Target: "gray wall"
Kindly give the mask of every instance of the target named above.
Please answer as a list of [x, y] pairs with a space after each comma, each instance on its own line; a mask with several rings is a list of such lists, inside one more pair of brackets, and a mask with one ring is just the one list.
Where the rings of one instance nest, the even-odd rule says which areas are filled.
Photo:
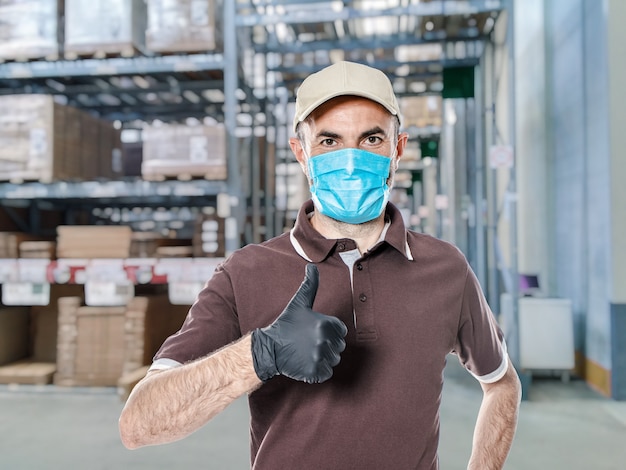
[[604, 369], [611, 370], [611, 287], [614, 282], [611, 259], [616, 255], [611, 235], [615, 221], [615, 201], [612, 197], [609, 92], [609, 71], [607, 55], [607, 3], [595, 0], [527, 0], [516, 3], [515, 17], [516, 39], [516, 106], [519, 203], [518, 231], [520, 272], [539, 272], [547, 295], [572, 299], [576, 329], [576, 349]]

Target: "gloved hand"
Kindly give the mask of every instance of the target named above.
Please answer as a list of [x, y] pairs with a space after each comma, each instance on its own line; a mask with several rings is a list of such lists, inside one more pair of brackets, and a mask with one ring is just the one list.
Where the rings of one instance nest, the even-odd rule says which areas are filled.
[[337, 318], [319, 313], [312, 310], [319, 283], [319, 273], [315, 264], [307, 264], [303, 282], [286, 307], [274, 322], [267, 327], [254, 330], [251, 335], [253, 362], [256, 374], [263, 382], [278, 374], [309, 383], [321, 383], [332, 377], [332, 368], [340, 362], [340, 354], [345, 348], [344, 338], [347, 333], [347, 328], [343, 322]]

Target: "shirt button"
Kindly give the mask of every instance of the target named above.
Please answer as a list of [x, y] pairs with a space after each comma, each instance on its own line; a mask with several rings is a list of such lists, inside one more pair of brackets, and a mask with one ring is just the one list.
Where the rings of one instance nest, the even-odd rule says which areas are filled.
[[360, 263], [358, 263], [356, 267], [357, 267], [357, 270], [362, 271], [363, 269], [363, 265]]
[[343, 243], [339, 243], [337, 246], [338, 250], [342, 251], [345, 250], [345, 244]]
[[359, 299], [361, 302], [365, 302], [367, 300], [367, 296], [366, 295], [362, 293], [361, 295], [360, 293]]

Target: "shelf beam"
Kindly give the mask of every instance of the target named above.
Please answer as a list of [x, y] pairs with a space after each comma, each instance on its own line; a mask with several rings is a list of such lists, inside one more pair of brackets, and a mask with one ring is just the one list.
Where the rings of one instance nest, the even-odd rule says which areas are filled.
[[183, 72], [194, 72], [210, 70], [223, 70], [225, 62], [222, 54], [191, 54], [153, 57], [147, 56], [143, 57], [49, 61], [17, 62], [9, 62], [0, 64], [0, 79], [15, 79], [48, 78], [72, 76], [91, 76], [144, 75], [149, 74]]
[[0, 203], [6, 203], [12, 201], [43, 199], [51, 200], [58, 199], [62, 200], [70, 199], [93, 200], [131, 198], [147, 198], [152, 196], [165, 198], [176, 197], [196, 197], [217, 195], [228, 191], [228, 186], [225, 181], [199, 180], [187, 181], [147, 181], [143, 180], [125, 181], [121, 180], [105, 181], [70, 182], [53, 182], [48, 184], [39, 182], [7, 183], [0, 183]]
[[288, 8], [284, 11], [267, 14], [251, 14], [239, 15], [236, 22], [237, 26], [243, 26], [274, 25], [278, 23], [291, 24], [321, 23], [339, 21], [346, 21], [361, 18], [412, 16], [429, 16], [472, 15], [483, 13], [498, 12], [504, 9], [503, 1], [499, 0], [476, 0], [459, 2], [453, 1], [439, 0], [426, 3], [418, 3], [405, 6], [382, 9], [374, 9], [362, 10], [345, 7], [339, 10], [318, 9], [314, 10], [309, 8], [300, 10]]
[[316, 40], [308, 42], [299, 41], [280, 43], [273, 41], [266, 44], [254, 44], [255, 53], [303, 53], [311, 51], [330, 50], [340, 49], [345, 51], [350, 50], [392, 49], [403, 45], [412, 46], [434, 44], [439, 44], [443, 41], [450, 42], [480, 42], [488, 40], [488, 35], [468, 30], [466, 31], [459, 31], [452, 37], [446, 35], [445, 31], [433, 32], [430, 37], [421, 37], [404, 33], [364, 38], [342, 38], [335, 40]]

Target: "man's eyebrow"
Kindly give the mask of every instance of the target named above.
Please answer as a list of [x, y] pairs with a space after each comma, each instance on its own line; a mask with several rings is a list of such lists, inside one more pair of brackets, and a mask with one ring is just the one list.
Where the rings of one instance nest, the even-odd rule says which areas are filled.
[[381, 127], [377, 126], [373, 128], [363, 132], [360, 136], [360, 140], [364, 139], [373, 135], [380, 134], [386, 135], [385, 131], [384, 131]]
[[340, 138], [340, 135], [336, 133], [328, 131], [322, 130], [324, 131], [320, 131], [316, 136], [316, 138], [322, 138], [320, 137], [336, 139]]
[[[385, 131], [379, 126], [376, 126], [372, 128], [361, 133], [359, 140], [364, 139], [373, 135], [381, 134], [386, 135]], [[338, 139], [341, 137], [339, 134], [329, 131], [324, 130], [319, 132], [316, 136], [316, 138], [327, 138]]]

